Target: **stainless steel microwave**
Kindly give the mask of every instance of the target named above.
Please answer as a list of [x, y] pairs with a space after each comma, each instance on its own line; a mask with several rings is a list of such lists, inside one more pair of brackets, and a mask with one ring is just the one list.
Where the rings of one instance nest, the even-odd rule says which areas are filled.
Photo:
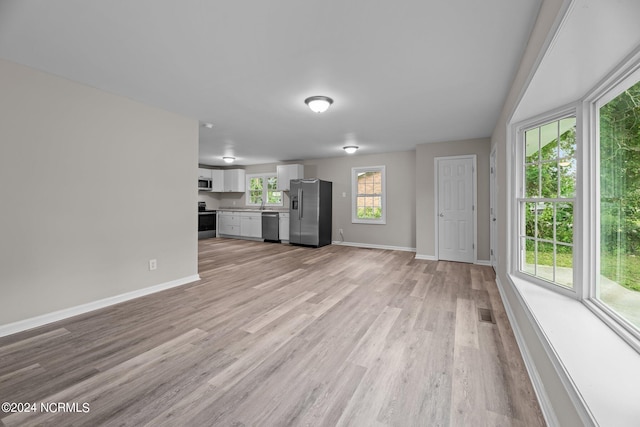
[[203, 178], [199, 178], [198, 181], [198, 190], [201, 191], [210, 191], [212, 188], [212, 181], [211, 179]]

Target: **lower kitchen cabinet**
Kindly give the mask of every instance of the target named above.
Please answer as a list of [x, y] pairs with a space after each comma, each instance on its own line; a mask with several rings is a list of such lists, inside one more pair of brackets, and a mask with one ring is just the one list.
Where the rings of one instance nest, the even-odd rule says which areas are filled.
[[222, 211], [218, 213], [218, 234], [221, 235], [236, 236], [240, 236], [241, 232], [241, 221], [239, 213], [233, 212]]
[[241, 212], [240, 217], [240, 233], [241, 237], [258, 238], [262, 238], [262, 215], [259, 211], [258, 213], [252, 212]]
[[[262, 211], [235, 211], [219, 210], [217, 214], [218, 221], [217, 234], [223, 237], [232, 237], [252, 239], [262, 239]], [[289, 241], [289, 212], [279, 212], [279, 236], [280, 240]]]
[[279, 216], [279, 237], [281, 241], [289, 241], [289, 213], [280, 213]]

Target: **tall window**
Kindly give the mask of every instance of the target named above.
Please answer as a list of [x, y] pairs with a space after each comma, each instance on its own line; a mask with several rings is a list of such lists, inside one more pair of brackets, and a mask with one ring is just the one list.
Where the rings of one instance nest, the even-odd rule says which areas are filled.
[[599, 246], [599, 275], [597, 275], [596, 298], [636, 327], [640, 329], [640, 83], [637, 72], [635, 78], [612, 91], [598, 107], [599, 143], [599, 211], [600, 233]]
[[576, 179], [576, 161], [575, 157], [576, 145], [576, 117], [566, 117], [526, 129], [521, 135], [523, 166], [522, 189], [519, 199], [520, 219], [520, 271], [548, 282], [568, 288], [573, 288], [573, 268], [574, 214]]
[[[640, 51], [628, 66], [622, 66], [604, 83], [585, 96], [584, 100], [575, 104], [582, 112], [578, 116], [558, 115], [520, 126], [517, 135], [516, 192], [517, 232], [517, 264], [512, 266], [522, 275], [529, 275], [532, 283], [545, 284], [562, 292], [569, 290], [640, 352]], [[579, 131], [580, 140], [576, 142], [576, 124]]]
[[252, 206], [283, 206], [283, 199], [282, 192], [277, 190], [277, 176], [272, 174], [267, 175], [247, 175], [247, 197], [246, 204]]
[[386, 208], [385, 204], [386, 200], [385, 166], [370, 167], [352, 168], [352, 223], [386, 224]]

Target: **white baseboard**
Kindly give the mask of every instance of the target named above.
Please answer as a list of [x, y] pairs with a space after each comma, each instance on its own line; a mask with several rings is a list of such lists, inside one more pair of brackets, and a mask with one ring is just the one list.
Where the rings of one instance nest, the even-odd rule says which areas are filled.
[[332, 244], [337, 245], [341, 245], [355, 247], [374, 249], [393, 250], [415, 252], [417, 248], [404, 247], [384, 245], [371, 244], [351, 242], [337, 241], [332, 241]]
[[560, 425], [550, 400], [547, 394], [543, 383], [539, 375], [526, 343], [523, 337], [519, 326], [516, 320], [515, 315], [508, 300], [505, 296], [503, 286], [498, 276], [495, 277], [496, 284], [512, 329], [526, 368], [533, 385], [534, 391], [538, 399], [543, 415], [548, 426], [553, 427]]
[[9, 335], [51, 323], [123, 302], [140, 297], [200, 280], [200, 275], [194, 275], [133, 291], [61, 310], [4, 325], [0, 325], [0, 337]]
[[[416, 254], [415, 259], [421, 260], [436, 261], [438, 260], [435, 256], [429, 255]], [[487, 266], [491, 266], [491, 265], [490, 261], [486, 260], [476, 260], [474, 264], [479, 265]]]

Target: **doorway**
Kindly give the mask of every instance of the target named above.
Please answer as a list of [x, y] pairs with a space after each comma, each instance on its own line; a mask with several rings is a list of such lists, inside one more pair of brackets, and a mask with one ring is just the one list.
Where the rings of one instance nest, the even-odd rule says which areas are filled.
[[496, 208], [497, 202], [496, 197], [497, 193], [496, 182], [496, 155], [496, 147], [494, 146], [490, 155], [490, 264], [495, 270], [497, 266], [497, 253], [496, 249], [497, 233], [497, 225]]
[[436, 255], [438, 260], [444, 260], [471, 263], [476, 262], [476, 243], [477, 237], [476, 226], [477, 222], [476, 207], [476, 155], [467, 155], [465, 156], [442, 157], [435, 158], [436, 188], [436, 222], [437, 240]]

